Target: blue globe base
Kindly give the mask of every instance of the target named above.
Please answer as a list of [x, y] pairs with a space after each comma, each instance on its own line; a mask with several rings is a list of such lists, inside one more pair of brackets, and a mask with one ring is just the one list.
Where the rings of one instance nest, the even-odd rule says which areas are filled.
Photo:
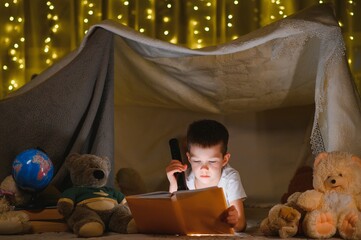
[[30, 200], [24, 205], [19, 205], [15, 206], [15, 209], [18, 210], [22, 209], [35, 210], [47, 208], [52, 207], [56, 207], [56, 202], [50, 202], [45, 199], [42, 198], [40, 194], [41, 193], [30, 192], [31, 196]]

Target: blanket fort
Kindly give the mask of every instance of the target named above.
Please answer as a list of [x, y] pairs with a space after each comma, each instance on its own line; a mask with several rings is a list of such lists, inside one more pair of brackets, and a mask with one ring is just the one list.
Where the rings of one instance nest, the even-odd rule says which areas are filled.
[[[230, 132], [231, 165], [239, 170], [250, 202], [278, 202], [297, 167], [312, 159], [312, 152], [340, 150], [360, 154], [361, 126], [360, 102], [349, 72], [341, 31], [329, 5], [318, 5], [264, 27], [225, 44], [196, 50], [186, 48], [147, 37], [110, 20], [105, 21], [91, 28], [79, 48], [45, 71], [16, 92], [0, 102], [0, 149], [2, 165], [0, 172], [1, 179], [10, 174], [12, 162], [16, 154], [27, 148], [40, 147], [48, 153], [54, 164], [55, 170], [54, 184], [62, 189], [69, 180], [62, 162], [70, 152], [88, 153], [107, 156], [114, 159], [113, 171], [126, 167], [134, 168], [143, 177], [149, 191], [166, 190], [164, 168], [170, 159], [167, 143], [173, 137], [183, 138], [187, 126], [191, 121], [202, 118], [213, 118], [225, 124]], [[114, 182], [110, 176], [110, 185]]]

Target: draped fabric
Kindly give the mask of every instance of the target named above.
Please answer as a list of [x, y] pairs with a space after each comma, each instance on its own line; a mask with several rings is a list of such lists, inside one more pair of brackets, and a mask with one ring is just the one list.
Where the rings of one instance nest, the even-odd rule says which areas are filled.
[[17, 92], [0, 102], [0, 143], [1, 161], [0, 180], [10, 174], [12, 169], [12, 162], [19, 153], [29, 148], [39, 147], [45, 151], [54, 164], [56, 174], [54, 180], [56, 186], [62, 189], [71, 183], [63, 166], [64, 159], [70, 152], [91, 153], [113, 157], [113, 50], [112, 41], [113, 37], [111, 33], [99, 28], [94, 31], [89, 37], [86, 48], [84, 48], [76, 54], [71, 54], [59, 64], [47, 70]]
[[188, 123], [203, 118], [212, 118], [224, 123], [230, 132], [229, 150], [231, 154], [230, 164], [239, 171], [250, 203], [275, 202], [280, 199], [297, 167], [312, 163], [314, 155], [322, 151], [340, 150], [360, 154], [361, 118], [359, 97], [354, 87], [346, 60], [341, 32], [329, 6], [319, 5], [279, 21], [225, 44], [197, 50], [193, 50], [147, 37], [112, 21], [106, 21], [92, 27], [78, 49], [37, 77], [14, 94], [0, 102], [0, 142], [3, 165], [0, 178], [10, 173], [12, 158], [24, 148], [38, 146], [46, 150], [56, 166], [55, 185], [61, 185], [66, 179], [66, 172], [62, 163], [67, 154], [73, 151], [107, 155], [114, 160], [113, 172], [123, 168], [132, 168], [140, 174], [149, 191], [167, 190], [165, 168], [170, 160], [168, 140], [173, 137], [179, 138], [182, 144]]

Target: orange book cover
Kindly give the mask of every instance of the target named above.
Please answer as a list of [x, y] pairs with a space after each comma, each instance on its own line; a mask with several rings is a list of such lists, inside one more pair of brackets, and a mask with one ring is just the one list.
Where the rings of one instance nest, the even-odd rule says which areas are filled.
[[225, 223], [221, 221], [222, 214], [227, 208], [226, 202], [223, 189], [218, 187], [211, 187], [202, 189], [179, 191], [173, 193], [165, 192], [156, 192], [130, 196], [126, 197], [129, 206], [132, 213], [139, 232], [144, 233], [170, 234], [191, 235], [206, 235], [219, 234], [234, 235], [234, 230]]

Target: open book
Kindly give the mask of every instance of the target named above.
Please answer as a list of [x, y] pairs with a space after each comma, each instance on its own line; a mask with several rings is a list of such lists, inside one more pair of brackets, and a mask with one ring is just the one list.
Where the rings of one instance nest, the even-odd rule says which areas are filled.
[[222, 234], [233, 234], [234, 232], [232, 228], [228, 226], [225, 222], [221, 221], [222, 215], [227, 208], [226, 202], [223, 189], [218, 187], [211, 187], [202, 189], [178, 191], [173, 193], [165, 192], [156, 192], [130, 196], [126, 197], [128, 203], [136, 224], [137, 228], [140, 233], [175, 234], [185, 235]]

